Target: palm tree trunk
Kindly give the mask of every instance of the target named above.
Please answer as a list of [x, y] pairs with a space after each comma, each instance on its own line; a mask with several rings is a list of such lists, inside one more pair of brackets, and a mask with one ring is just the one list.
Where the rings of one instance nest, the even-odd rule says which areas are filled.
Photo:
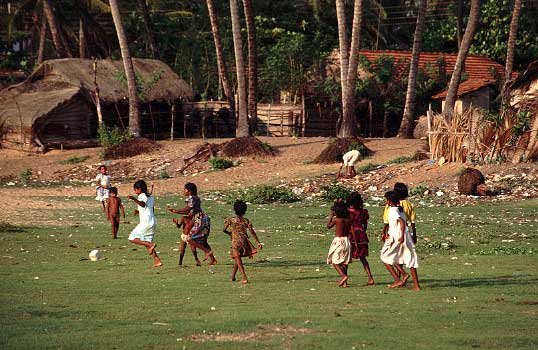
[[443, 113], [446, 119], [450, 120], [452, 117], [457, 96], [457, 92], [463, 70], [464, 64], [470, 47], [480, 18], [480, 0], [471, 0], [471, 6], [469, 18], [456, 61], [456, 62], [449, 85]]
[[230, 7], [233, 37], [235, 58], [236, 65], [238, 100], [236, 104], [238, 107], [238, 114], [236, 130], [236, 137], [245, 137], [250, 135], [249, 131], [247, 107], [247, 93], [245, 67], [243, 55], [241, 33], [239, 11], [237, 0], [230, 0]]
[[138, 0], [138, 5], [142, 14], [143, 21], [146, 31], [148, 38], [152, 59], [159, 59], [158, 49], [155, 38], [155, 33], [147, 5], [146, 0]]
[[463, 33], [463, 0], [457, 0], [457, 46], [459, 50], [461, 44]]
[[64, 57], [65, 55], [64, 49], [62, 45], [62, 41], [60, 37], [60, 32], [56, 17], [50, 0], [43, 0], [43, 10], [48, 22], [49, 27], [51, 34], [57, 53], [58, 57]]
[[342, 101], [342, 112], [345, 116], [346, 108], [345, 104], [346, 90], [346, 85], [348, 69], [349, 65], [348, 54], [348, 48], [346, 30], [346, 26], [345, 5], [343, 0], [336, 0], [336, 7], [338, 27], [339, 50], [340, 56], [340, 73], [341, 79]]
[[243, 0], [243, 5], [246, 22], [247, 33], [248, 53], [248, 110], [250, 129], [253, 133], [257, 128], [257, 55], [256, 34], [256, 30], [255, 26], [251, 0]]
[[39, 64], [43, 62], [44, 58], [44, 54], [46, 42], [47, 28], [47, 20], [44, 14], [43, 14], [41, 26], [40, 31], [40, 36], [38, 52], [37, 64]]
[[232, 106], [234, 101], [234, 96], [233, 92], [228, 76], [228, 71], [224, 53], [222, 41], [218, 27], [217, 14], [215, 6], [213, 0], [206, 0], [207, 4], [208, 10], [215, 47], [216, 52], [218, 73], [219, 73], [219, 78], [222, 83], [224, 93], [226, 97], [230, 103], [230, 106], [233, 110]]
[[338, 137], [356, 137], [357, 135], [356, 119], [355, 114], [355, 88], [359, 63], [360, 35], [362, 16], [362, 0], [355, 0], [352, 29], [352, 36], [348, 66], [347, 78], [344, 82], [346, 85], [344, 98], [345, 100], [344, 104], [342, 124], [338, 133]]
[[518, 22], [520, 14], [522, 0], [515, 0], [514, 5], [510, 27], [509, 37], [507, 45], [507, 53], [505, 67], [504, 81], [503, 88], [501, 93], [503, 97], [503, 103], [505, 104], [509, 102], [506, 93], [506, 89], [508, 85], [511, 81], [511, 77], [513, 68], [514, 55], [515, 51], [516, 40], [518, 29]]
[[420, 55], [422, 44], [422, 37], [424, 28], [427, 5], [427, 0], [421, 0], [418, 13], [416, 27], [414, 37], [412, 56], [408, 78], [408, 83], [403, 117], [398, 134], [398, 137], [407, 138], [413, 138], [414, 118], [416, 103], [416, 85]]
[[87, 46], [86, 35], [84, 23], [82, 16], [80, 19], [79, 17], [79, 57], [82, 58], [86, 58], [88, 57]]
[[116, 29], [124, 66], [125, 73], [127, 82], [129, 102], [129, 131], [136, 137], [141, 137], [140, 122], [140, 115], [139, 110], [134, 67], [131, 59], [127, 39], [124, 30], [117, 0], [109, 0], [113, 21]]

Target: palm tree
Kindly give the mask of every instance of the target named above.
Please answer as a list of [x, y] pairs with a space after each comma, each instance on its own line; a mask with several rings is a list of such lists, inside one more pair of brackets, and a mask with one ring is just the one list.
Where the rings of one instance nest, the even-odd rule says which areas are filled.
[[151, 53], [152, 59], [159, 59], [157, 44], [156, 44], [154, 28], [150, 17], [148, 8], [146, 0], [138, 0], [138, 6], [141, 12], [144, 25], [147, 33]]
[[255, 26], [251, 0], [243, 0], [243, 5], [246, 22], [247, 33], [248, 55], [248, 112], [251, 132], [257, 129], [257, 55], [256, 34], [256, 30]]
[[60, 26], [57, 20], [51, 0], [43, 0], [43, 7], [44, 15], [46, 16], [53, 41], [57, 51], [58, 57], [63, 57], [66, 55], [69, 57], [73, 57], [73, 56], [65, 38], [62, 38], [63, 34], [62, 34]]
[[224, 53], [222, 41], [218, 27], [217, 14], [214, 2], [213, 0], [206, 0], [211, 26], [216, 52], [218, 73], [219, 73], [219, 78], [222, 83], [224, 93], [230, 104], [231, 109], [233, 110], [234, 100], [234, 96], [233, 92], [228, 76], [228, 71]]
[[129, 100], [129, 131], [136, 137], [141, 137], [140, 124], [140, 115], [139, 111], [134, 68], [130, 55], [126, 36], [124, 30], [117, 0], [109, 0], [110, 7], [113, 20], [116, 30], [122, 56], [127, 84]]
[[230, 0], [230, 8], [232, 27], [237, 77], [238, 107], [238, 114], [236, 132], [236, 137], [245, 137], [250, 135], [249, 131], [247, 107], [247, 93], [245, 68], [243, 55], [241, 33], [239, 11], [237, 0]]
[[517, 34], [518, 28], [518, 22], [520, 14], [522, 0], [515, 0], [514, 5], [510, 27], [509, 36], [507, 46], [507, 53], [505, 67], [505, 72], [504, 77], [505, 81], [503, 85], [503, 88], [501, 93], [503, 97], [503, 103], [507, 103], [506, 90], [507, 86], [511, 81], [516, 41]]
[[452, 75], [447, 92], [447, 94], [444, 110], [443, 112], [446, 119], [451, 119], [454, 112], [454, 106], [456, 101], [458, 88], [463, 71], [464, 64], [470, 47], [480, 18], [480, 0], [471, 0], [471, 7], [468, 22], [465, 31], [458, 53], [455, 66]]
[[340, 137], [353, 137], [357, 136], [357, 131], [355, 119], [355, 88], [357, 76], [359, 60], [360, 32], [362, 17], [362, 0], [355, 0], [353, 17], [351, 46], [349, 51], [347, 45], [344, 4], [342, 0], [336, 0], [340, 51], [341, 73], [342, 97], [343, 115], [341, 124], [337, 136]]
[[408, 79], [407, 91], [403, 116], [398, 135], [398, 137], [407, 138], [412, 138], [413, 134], [414, 117], [416, 102], [416, 83], [417, 79], [420, 54], [422, 45], [422, 36], [424, 28], [427, 5], [427, 0], [421, 0], [418, 13], [416, 27], [414, 36], [412, 56], [411, 61]]
[[47, 20], [44, 14], [43, 12], [43, 15], [41, 19], [41, 24], [38, 51], [37, 65], [43, 62], [44, 60], [44, 54], [46, 42], [47, 28]]

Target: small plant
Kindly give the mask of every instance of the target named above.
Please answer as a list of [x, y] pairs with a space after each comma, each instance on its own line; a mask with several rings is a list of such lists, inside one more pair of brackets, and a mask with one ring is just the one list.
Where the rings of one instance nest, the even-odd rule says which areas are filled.
[[172, 177], [164, 170], [158, 175], [158, 179], [168, 179]]
[[231, 160], [219, 157], [215, 157], [210, 159], [209, 160], [210, 165], [211, 164], [213, 168], [219, 170], [223, 170], [229, 168], [233, 166], [233, 162]]
[[108, 148], [115, 146], [132, 139], [132, 135], [128, 129], [124, 129], [117, 127], [109, 127], [104, 125], [98, 128], [98, 134], [100, 143], [103, 147]]
[[268, 143], [266, 142], [262, 142], [261, 144], [264, 150], [270, 152], [272, 152], [273, 151], [273, 147]]
[[247, 202], [257, 204], [264, 204], [277, 202], [284, 203], [288, 203], [295, 202], [300, 200], [292, 191], [285, 189], [279, 188], [272, 186], [262, 185], [264, 186], [259, 186], [246, 190], [241, 197]]
[[59, 164], [67, 165], [71, 164], [75, 164], [83, 162], [89, 159], [91, 157], [89, 156], [74, 156], [65, 160], [59, 161]]
[[328, 200], [332, 201], [340, 199], [345, 200], [349, 195], [352, 191], [352, 189], [338, 184], [334, 184], [333, 186], [329, 186], [323, 187], [322, 188], [325, 192], [324, 198]]
[[402, 156], [390, 160], [386, 163], [389, 164], [401, 164], [409, 162], [414, 161], [414, 157], [408, 156]]
[[427, 186], [423, 184], [420, 184], [414, 187], [409, 190], [409, 194], [411, 197], [414, 196], [419, 196], [424, 194], [424, 192], [428, 190], [428, 188]]
[[380, 166], [377, 164], [372, 163], [368, 163], [362, 166], [357, 169], [357, 173], [366, 173], [377, 169]]
[[22, 183], [27, 184], [30, 179], [32, 175], [32, 170], [28, 168], [27, 168], [20, 172], [20, 178]]

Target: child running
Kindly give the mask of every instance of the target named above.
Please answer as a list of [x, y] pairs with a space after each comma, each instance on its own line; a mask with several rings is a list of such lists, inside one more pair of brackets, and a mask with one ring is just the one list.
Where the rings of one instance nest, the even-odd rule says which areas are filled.
[[352, 223], [352, 231], [356, 235], [351, 235], [352, 257], [354, 259], [360, 259], [361, 262], [367, 274], [368, 278], [367, 285], [370, 286], [375, 284], [366, 256], [368, 256], [368, 245], [369, 241], [366, 233], [369, 216], [368, 210], [363, 208], [363, 201], [361, 195], [356, 192], [351, 192], [346, 201], [346, 205], [348, 209]]
[[[241, 258], [246, 257], [253, 258], [251, 257], [258, 252], [249, 239], [247, 231], [250, 231], [257, 243], [257, 247], [260, 251], [263, 247], [260, 242], [255, 231], [254, 230], [251, 222], [246, 218], [244, 216], [247, 210], [247, 206], [245, 202], [241, 200], [237, 200], [234, 204], [234, 211], [236, 215], [225, 219], [224, 224], [223, 232], [231, 236], [231, 240], [232, 244], [231, 249], [231, 258], [234, 259], [234, 265], [231, 277], [231, 281], [236, 281], [236, 275], [238, 268], [242, 276], [241, 284], [246, 284], [248, 281]], [[231, 232], [227, 230], [231, 228]]]
[[[178, 228], [183, 227], [181, 238], [179, 265], [182, 266], [183, 259], [185, 254], [186, 247], [190, 238], [189, 234], [194, 224], [190, 216], [186, 215], [187, 216], [182, 216], [181, 221], [174, 217], [173, 221]], [[193, 245], [189, 245], [196, 262], [196, 266], [201, 266], [200, 260], [198, 259], [196, 247]]]
[[119, 228], [120, 220], [120, 208], [122, 213], [123, 218], [125, 221], [125, 213], [123, 205], [120, 198], [118, 196], [118, 191], [116, 187], [109, 187], [109, 198], [107, 202], [106, 211], [108, 221], [111, 223], [112, 231], [112, 235], [113, 239], [116, 239]]
[[213, 265], [217, 263], [211, 248], [207, 241], [210, 231], [210, 217], [202, 210], [200, 198], [197, 195], [197, 186], [193, 183], [186, 183], [184, 187], [183, 193], [185, 197], [186, 206], [183, 208], [178, 210], [168, 207], [168, 210], [173, 213], [184, 215], [189, 214], [193, 221], [193, 225], [188, 237], [187, 236], [188, 243], [205, 252], [205, 256], [203, 260], [210, 259], [210, 265]]
[[109, 197], [110, 177], [107, 173], [107, 168], [104, 164], [99, 167], [99, 173], [94, 180], [97, 186], [96, 189], [96, 200], [100, 201], [106, 214], [106, 202]]
[[347, 271], [348, 265], [351, 261], [351, 249], [350, 240], [348, 236], [352, 229], [352, 224], [347, 207], [343, 201], [337, 201], [332, 208], [327, 227], [329, 229], [335, 226], [335, 236], [330, 247], [327, 259], [327, 264], [332, 264], [341, 277], [337, 284], [342, 287], [348, 287], [347, 281], [348, 279]]
[[[381, 252], [381, 259], [389, 272], [394, 279], [394, 283], [388, 286], [391, 288], [404, 287], [409, 276], [399, 264], [404, 264], [411, 270], [414, 286], [412, 290], [419, 291], [420, 287], [416, 269], [418, 266], [418, 259], [416, 254], [415, 247], [406, 224], [403, 208], [399, 206], [399, 199], [398, 194], [394, 191], [388, 191], [385, 195], [387, 205], [389, 205], [388, 218], [389, 226]], [[398, 270], [403, 278], [401, 280], [394, 268]]]
[[152, 195], [148, 194], [147, 185], [143, 180], [137, 180], [134, 185], [134, 191], [137, 197], [131, 196], [127, 197], [136, 203], [140, 219], [140, 223], [136, 226], [129, 236], [129, 241], [136, 244], [145, 246], [148, 252], [154, 259], [153, 267], [159, 267], [163, 265], [155, 250], [156, 244], [154, 241], [154, 237], [156, 229], [156, 220], [154, 214], [154, 199]]

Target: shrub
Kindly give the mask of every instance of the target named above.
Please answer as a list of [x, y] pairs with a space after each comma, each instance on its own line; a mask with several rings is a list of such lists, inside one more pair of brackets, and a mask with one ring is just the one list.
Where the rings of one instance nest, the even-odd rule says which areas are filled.
[[209, 160], [210, 165], [211, 164], [214, 169], [223, 170], [229, 168], [233, 166], [233, 162], [231, 160], [219, 157], [215, 157], [210, 159]]
[[409, 190], [409, 195], [412, 196], [417, 196], [423, 195], [424, 192], [428, 190], [428, 188], [427, 186], [423, 184], [420, 184], [414, 187]]
[[288, 203], [295, 202], [300, 200], [291, 190], [278, 188], [273, 186], [263, 185], [264, 186], [259, 186], [246, 190], [241, 197], [244, 201], [251, 203], [258, 204], [264, 204], [277, 202], [284, 203]]
[[375, 170], [379, 167], [379, 165], [372, 163], [368, 163], [362, 166], [357, 169], [357, 173], [366, 173]]
[[325, 192], [324, 198], [331, 201], [337, 200], [339, 199], [346, 200], [346, 199], [352, 191], [352, 189], [338, 184], [335, 184], [331, 186], [322, 187], [322, 188]]
[[168, 172], [164, 170], [158, 175], [158, 179], [168, 179], [172, 177], [167, 173]]
[[98, 129], [98, 134], [100, 143], [103, 147], [108, 148], [119, 145], [131, 139], [132, 139], [132, 135], [128, 129], [124, 129], [117, 127], [110, 127], [103, 125]]
[[392, 159], [387, 162], [389, 164], [401, 164], [409, 162], [414, 161], [414, 157], [404, 156], [400, 156], [402, 157], [399, 157]]
[[83, 156], [77, 157], [79, 156], [74, 156], [65, 160], [59, 161], [60, 164], [64, 164], [64, 165], [80, 163], [85, 161], [91, 157], [89, 156]]
[[25, 184], [29, 181], [32, 175], [32, 170], [27, 168], [22, 171], [21, 170], [20, 177], [21, 181]]

